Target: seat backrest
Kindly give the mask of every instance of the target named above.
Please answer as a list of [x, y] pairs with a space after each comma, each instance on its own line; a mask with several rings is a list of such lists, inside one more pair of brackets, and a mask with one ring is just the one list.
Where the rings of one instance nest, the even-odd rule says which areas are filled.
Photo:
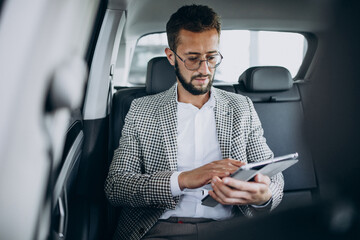
[[139, 87], [123, 88], [119, 90], [114, 94], [112, 102], [112, 107], [110, 119], [110, 135], [109, 160], [111, 161], [114, 150], [118, 147], [119, 141], [121, 136], [121, 132], [125, 122], [125, 118], [128, 111], [133, 100], [144, 96], [158, 93], [164, 91], [168, 89], [176, 82], [176, 78], [174, 68], [171, 66], [166, 57], [157, 57], [150, 60], [148, 64], [147, 70], [146, 83], [146, 87]]
[[159, 93], [168, 89], [172, 86], [173, 86], [176, 81], [176, 77], [174, 69], [175, 68], [171, 65], [166, 57], [155, 57], [148, 62], [146, 80], [146, 93], [149, 95]]
[[285, 208], [294, 203], [311, 201], [312, 191], [317, 188], [316, 176], [311, 154], [305, 136], [304, 116], [301, 96], [299, 90], [298, 84], [294, 84], [290, 74], [288, 70], [282, 67], [269, 67], [253, 67], [246, 70], [239, 78], [239, 84], [235, 86], [236, 92], [249, 97], [253, 102], [262, 124], [264, 131], [264, 135], [270, 148], [273, 150], [275, 156], [283, 155], [295, 152], [299, 152], [299, 162], [295, 165], [283, 172], [285, 181], [285, 185], [284, 190], [285, 194], [283, 202], [281, 206]]

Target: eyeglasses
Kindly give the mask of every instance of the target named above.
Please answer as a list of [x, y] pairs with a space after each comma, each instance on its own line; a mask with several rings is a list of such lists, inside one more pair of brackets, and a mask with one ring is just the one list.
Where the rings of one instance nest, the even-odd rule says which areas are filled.
[[222, 61], [223, 57], [220, 52], [217, 53], [206, 57], [206, 60], [201, 60], [200, 57], [190, 57], [183, 60], [174, 50], [170, 49], [172, 51], [173, 51], [176, 56], [183, 62], [184, 62], [185, 67], [189, 70], [192, 71], [198, 70], [200, 67], [202, 62], [204, 61], [206, 62], [208, 67], [214, 69], [218, 67]]

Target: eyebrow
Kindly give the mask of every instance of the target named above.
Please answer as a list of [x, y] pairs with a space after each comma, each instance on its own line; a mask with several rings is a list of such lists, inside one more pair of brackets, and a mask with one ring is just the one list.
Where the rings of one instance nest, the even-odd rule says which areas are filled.
[[[189, 53], [185, 53], [185, 55], [201, 55], [201, 53], [197, 52], [187, 52]], [[206, 54], [219, 53], [217, 52], [219, 51], [216, 50], [212, 51], [206, 52]]]

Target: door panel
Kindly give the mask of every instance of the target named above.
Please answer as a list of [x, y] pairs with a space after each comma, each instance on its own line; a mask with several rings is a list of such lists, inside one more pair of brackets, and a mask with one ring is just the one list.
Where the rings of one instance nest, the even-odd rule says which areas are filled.
[[[52, 199], [53, 203], [52, 224], [52, 239], [67, 239], [67, 233], [69, 217], [70, 214], [69, 209], [69, 205], [71, 202], [71, 197], [74, 191], [76, 179], [82, 153], [82, 148], [84, 140], [84, 135], [82, 131], [80, 131], [74, 141], [68, 152], [67, 156], [61, 169], [55, 184]], [[73, 131], [77, 131], [77, 125], [74, 125]]]

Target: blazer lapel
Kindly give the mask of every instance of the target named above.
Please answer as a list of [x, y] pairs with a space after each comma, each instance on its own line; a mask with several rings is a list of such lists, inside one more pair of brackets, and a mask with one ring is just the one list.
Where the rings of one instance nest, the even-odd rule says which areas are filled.
[[165, 146], [165, 152], [169, 161], [170, 171], [177, 171], [177, 110], [175, 89], [175, 85], [167, 91], [165, 95], [163, 105], [159, 109], [159, 120], [160, 128], [162, 129]]
[[216, 89], [212, 87], [212, 92], [216, 101], [215, 108], [215, 116], [216, 126], [219, 144], [220, 148], [223, 158], [231, 158], [231, 141], [233, 122], [233, 109], [228, 106], [227, 100], [216, 93]]

